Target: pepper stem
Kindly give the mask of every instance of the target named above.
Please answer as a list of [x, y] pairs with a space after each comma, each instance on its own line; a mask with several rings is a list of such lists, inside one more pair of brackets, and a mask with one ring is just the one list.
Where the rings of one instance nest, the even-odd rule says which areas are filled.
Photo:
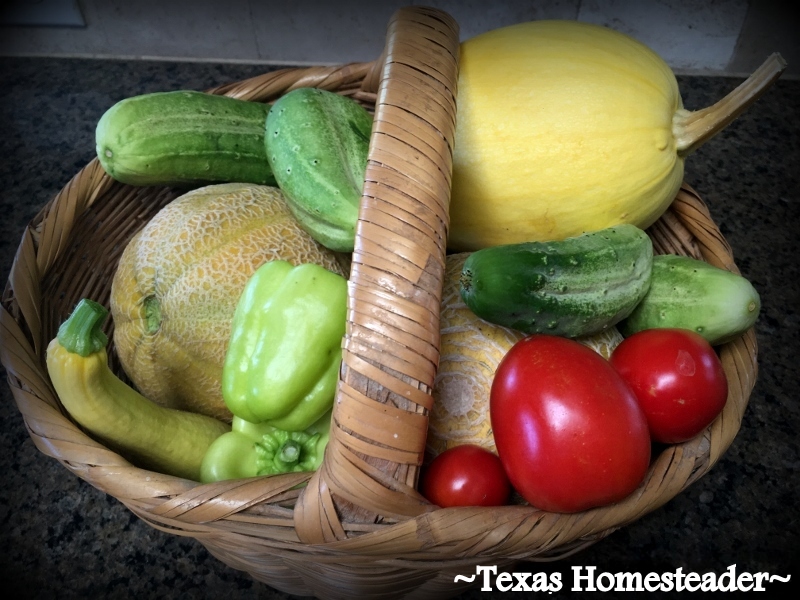
[[739, 86], [712, 106], [696, 111], [679, 109], [673, 117], [673, 134], [675, 138], [678, 155], [685, 156], [690, 154], [720, 131], [737, 117], [765, 92], [777, 79], [788, 65], [779, 53], [774, 53]]
[[68, 352], [75, 353], [83, 357], [104, 349], [108, 341], [106, 334], [102, 330], [102, 325], [108, 314], [108, 310], [97, 302], [87, 299], [82, 299], [77, 305], [68, 319], [61, 324], [57, 336], [58, 341]]
[[292, 439], [287, 439], [282, 445], [276, 453], [274, 459], [276, 464], [282, 468], [289, 470], [299, 462], [302, 453], [303, 447], [300, 443]]
[[321, 436], [318, 432], [312, 435], [306, 432], [290, 432], [283, 430], [274, 430], [273, 432], [264, 434], [259, 442], [255, 442], [255, 450], [257, 454], [257, 475], [270, 475], [279, 473], [309, 471], [316, 469], [321, 462], [324, 446], [317, 448]]

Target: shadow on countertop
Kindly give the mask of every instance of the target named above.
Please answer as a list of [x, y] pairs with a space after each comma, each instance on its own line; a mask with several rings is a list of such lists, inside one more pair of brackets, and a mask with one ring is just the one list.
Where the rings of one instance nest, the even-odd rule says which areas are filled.
[[[779, 81], [755, 105], [687, 160], [686, 181], [698, 190], [733, 249], [738, 267], [762, 295], [762, 312], [756, 327], [759, 347], [759, 376], [740, 431], [731, 447], [709, 474], [668, 504], [574, 556], [554, 563], [522, 563], [516, 571], [559, 573], [564, 587], [550, 597], [563, 599], [585, 597], [573, 589], [573, 567], [597, 566], [596, 572], [724, 572], [733, 564], [738, 572], [765, 572], [800, 579], [799, 469], [800, 380], [798, 376], [800, 287], [797, 246], [800, 229], [800, 80]], [[217, 561], [195, 540], [161, 533], [138, 519], [118, 501], [88, 485], [34, 447], [6, 384], [2, 385], [0, 409], [0, 470], [3, 474], [0, 496], [0, 581], [20, 598], [290, 598]], [[116, 101], [135, 94], [174, 89], [203, 89], [260, 74], [269, 67], [254, 65], [32, 58], [0, 58], [0, 166], [2, 230], [0, 237], [0, 269], [5, 283], [25, 225], [94, 155], [94, 127], [101, 114]], [[686, 108], [698, 109], [714, 103], [739, 83], [737, 78], [681, 76], [679, 82]], [[459, 597], [463, 600], [500, 596], [477, 588]], [[528, 598], [530, 593], [509, 591], [502, 598]], [[631, 596], [611, 591], [602, 598]], [[767, 590], [784, 590], [778, 582]]]

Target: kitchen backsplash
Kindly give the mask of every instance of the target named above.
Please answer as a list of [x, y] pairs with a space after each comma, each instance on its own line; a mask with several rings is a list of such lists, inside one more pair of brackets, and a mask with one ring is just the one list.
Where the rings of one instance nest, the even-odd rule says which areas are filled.
[[407, 4], [423, 4], [444, 9], [457, 19], [464, 39], [493, 28], [534, 19], [566, 18], [602, 24], [632, 35], [658, 52], [678, 73], [745, 74], [752, 72], [771, 52], [779, 51], [790, 65], [783, 77], [800, 74], [800, 53], [797, 48], [798, 19], [790, 3], [777, 0], [717, 0], [700, 2], [695, 0], [484, 0], [313, 0], [111, 0], [13, 0], [0, 9], [0, 56], [61, 56], [176, 59], [299, 64], [333, 64], [374, 59], [382, 50], [387, 22], [396, 9]]

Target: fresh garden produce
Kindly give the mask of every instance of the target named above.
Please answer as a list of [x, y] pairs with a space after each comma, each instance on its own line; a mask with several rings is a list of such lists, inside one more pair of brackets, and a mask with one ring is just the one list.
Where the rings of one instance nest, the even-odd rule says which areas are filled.
[[453, 162], [453, 177], [448, 245], [451, 250], [475, 250], [494, 245], [563, 239], [626, 222], [645, 228], [659, 217], [675, 197], [684, 176], [684, 158], [752, 103], [785, 68], [785, 61], [775, 54], [752, 78], [713, 107], [694, 112], [684, 109], [676, 79], [669, 67], [655, 52], [623, 33], [589, 23], [564, 20], [539, 20], [496, 29], [466, 40], [461, 46], [458, 88], [458, 111]]
[[271, 260], [285, 260], [295, 264], [314, 263], [341, 275], [346, 275], [335, 254], [318, 244], [296, 223], [278, 189], [273, 187], [233, 183], [208, 186], [186, 193], [161, 210], [126, 246], [113, 279], [111, 293], [111, 312], [115, 325], [114, 340], [120, 361], [126, 373], [142, 394], [159, 404], [201, 413], [229, 421], [232, 416], [224, 402], [221, 391], [222, 370], [237, 302], [248, 280], [258, 267]]
[[[684, 158], [746, 108], [786, 66], [777, 54], [752, 78], [717, 106], [695, 113], [684, 109], [673, 72], [656, 54], [630, 37], [604, 27], [573, 21], [535, 21], [492, 31], [462, 43], [448, 250], [466, 251], [448, 255], [441, 307], [440, 355], [434, 387], [421, 491], [440, 506], [502, 504], [509, 500], [509, 480], [524, 500], [547, 511], [572, 512], [619, 501], [639, 485], [650, 462], [650, 439], [668, 443], [697, 434], [721, 411], [719, 381], [707, 376], [700, 400], [673, 402], [675, 392], [666, 385], [654, 396], [639, 402], [645, 376], [668, 372], [655, 355], [634, 344], [641, 330], [696, 332], [713, 344], [729, 341], [754, 324], [761, 305], [756, 291], [745, 278], [685, 257], [653, 257], [653, 244], [644, 230], [664, 212], [682, 183]], [[202, 185], [167, 206], [133, 238], [124, 251], [110, 293], [119, 361], [140, 393], [161, 405], [233, 422], [233, 429], [210, 446], [200, 476], [206, 481], [317, 469], [324, 451], [339, 374], [347, 310], [348, 256], [353, 249], [374, 117], [348, 96], [314, 88], [297, 88], [269, 105], [190, 91], [142, 95], [122, 101], [105, 112], [97, 127], [97, 157], [111, 176], [129, 185]], [[622, 340], [618, 324], [647, 361], [620, 350], [614, 367], [609, 360]], [[680, 355], [709, 362], [696, 343]], [[691, 360], [670, 364], [685, 371]]]
[[304, 431], [291, 432], [274, 428], [266, 423], [254, 424], [234, 416], [232, 422], [232, 430], [217, 438], [208, 449], [203, 459], [201, 467], [201, 481], [205, 483], [233, 479], [272, 475], [291, 472], [314, 471], [321, 465], [330, 434], [331, 409]]
[[236, 182], [272, 185], [276, 183], [267, 160], [264, 142], [265, 126], [269, 105], [194, 91], [172, 91], [140, 95], [121, 100], [106, 111], [99, 121], [96, 130], [96, 149], [98, 160], [109, 175], [121, 182], [132, 185], [182, 185]]
[[201, 461], [212, 442], [230, 430], [230, 425], [206, 416], [162, 407], [152, 402], [122, 381], [109, 369], [106, 349], [107, 339], [101, 328], [109, 310], [97, 303], [84, 298], [59, 329], [57, 337], [50, 342], [46, 355], [47, 370], [56, 392], [69, 415], [92, 436], [130, 460], [137, 466], [199, 482]]
[[335, 93], [315, 88], [299, 88], [288, 93], [275, 102], [266, 119], [266, 146], [269, 163], [293, 213], [303, 227], [318, 241], [328, 248], [339, 251], [353, 251], [356, 225], [364, 179], [373, 117], [361, 106], [353, 100]]
[[511, 494], [511, 486], [502, 464], [497, 455], [476, 445], [461, 445], [449, 449], [436, 457], [422, 473], [420, 481], [420, 492], [431, 502], [441, 507], [466, 506], [500, 506], [507, 503]]
[[694, 437], [708, 426], [724, 408], [727, 399], [728, 383], [721, 362], [710, 343], [700, 335], [690, 330], [666, 328], [643, 330], [625, 339], [611, 354], [610, 363], [633, 390], [647, 419], [652, 440], [668, 444], [684, 442]]
[[459, 280], [462, 267], [469, 253], [447, 255], [440, 312], [440, 357], [433, 390], [434, 403], [429, 416], [428, 436], [426, 442], [427, 450], [433, 457], [451, 447], [472, 443], [494, 452], [494, 444], [489, 417], [489, 393], [496, 368], [507, 351], [525, 335], [521, 332], [489, 323], [477, 317], [463, 302], [460, 296]]
[[651, 450], [647, 421], [632, 391], [605, 358], [573, 340], [557, 336], [534, 334], [518, 342], [507, 354], [498, 367], [491, 390], [490, 416], [498, 454], [514, 489], [534, 507], [553, 512], [575, 512], [616, 502], [626, 497], [642, 482], [649, 465]]
[[725, 343], [739, 336], [755, 324], [760, 311], [760, 297], [751, 283], [742, 276], [693, 258], [675, 255], [659, 255], [654, 257], [650, 289], [633, 311], [620, 325], [620, 329], [626, 337], [636, 332], [657, 327], [690, 329], [701, 335], [713, 345]]
[[624, 224], [560, 241], [502, 245], [475, 251], [465, 262], [460, 280], [462, 298], [474, 313], [487, 321], [527, 333], [545, 333], [570, 337], [589, 335], [608, 328], [628, 316], [649, 289], [653, 256], [652, 242], [645, 232], [632, 225]]
[[[434, 403], [430, 413], [426, 449], [428, 455], [434, 457], [449, 448], [467, 444], [477, 445], [493, 452], [496, 450], [489, 415], [490, 390], [497, 366], [513, 345], [526, 336], [521, 332], [490, 323], [476, 316], [461, 300], [459, 281], [462, 268], [468, 253], [447, 255], [440, 314], [440, 357], [433, 392]], [[615, 326], [596, 334], [575, 338], [607, 359], [622, 337]]]
[[345, 333], [347, 304], [347, 280], [343, 277], [313, 263], [295, 265], [285, 261], [270, 261], [259, 267], [246, 284], [236, 307], [222, 373], [222, 395], [232, 415], [253, 423], [267, 422], [275, 428], [302, 432], [331, 408], [337, 387], [342, 356], [341, 343]]

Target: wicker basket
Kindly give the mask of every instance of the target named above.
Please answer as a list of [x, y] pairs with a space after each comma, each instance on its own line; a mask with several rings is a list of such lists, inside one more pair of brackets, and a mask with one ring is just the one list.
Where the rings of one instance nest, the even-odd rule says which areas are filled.
[[[343, 365], [331, 438], [323, 466], [313, 475], [295, 474], [203, 485], [137, 468], [83, 433], [67, 416], [51, 386], [44, 364], [45, 347], [80, 297], [89, 297], [107, 304], [115, 265], [128, 239], [181, 190], [127, 187], [109, 178], [95, 159], [76, 175], [34, 219], [24, 232], [2, 301], [3, 361], [16, 402], [37, 448], [92, 485], [113, 496], [156, 529], [196, 538], [218, 559], [283, 592], [329, 598], [451, 597], [470, 584], [454, 584], [454, 574], [472, 574], [476, 564], [509, 566], [518, 561], [552, 559], [578, 551], [669, 501], [712, 468], [736, 435], [756, 377], [756, 342], [753, 330], [719, 349], [730, 387], [727, 406], [710, 427], [692, 441], [668, 447], [655, 457], [644, 483], [624, 502], [575, 514], [554, 514], [519, 505], [494, 508], [437, 509], [425, 501], [414, 488], [423, 455], [433, 381], [438, 357], [438, 315], [445, 257], [458, 59], [458, 27], [446, 13], [411, 7], [398, 11], [390, 22], [385, 53], [376, 62], [332, 67], [286, 69], [210, 91], [255, 101], [271, 101], [295, 87], [316, 86], [351, 96], [376, 112], [353, 262]], [[668, 211], [649, 231], [657, 252], [690, 255], [736, 272], [730, 249], [698, 195], [685, 185]], [[120, 373], [113, 346], [109, 348], [113, 367]]]

